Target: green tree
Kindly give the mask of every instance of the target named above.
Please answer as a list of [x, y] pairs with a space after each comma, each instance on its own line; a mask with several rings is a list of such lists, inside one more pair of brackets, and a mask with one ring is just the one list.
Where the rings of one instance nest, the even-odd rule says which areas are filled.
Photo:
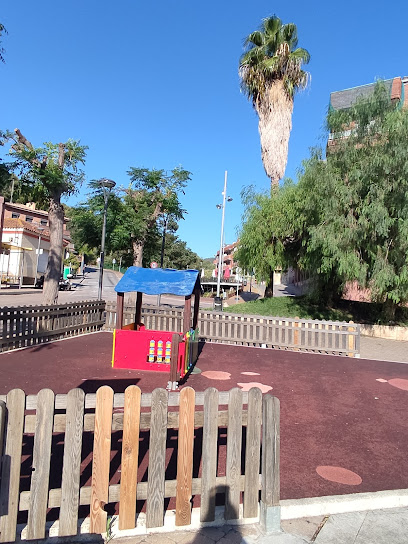
[[298, 192], [296, 186], [288, 181], [283, 186], [270, 194], [256, 194], [251, 186], [244, 190], [242, 196], [245, 207], [242, 227], [239, 236], [239, 246], [234, 258], [239, 263], [240, 267], [249, 270], [254, 270], [258, 280], [266, 281], [265, 297], [273, 297], [273, 274], [276, 269], [285, 269], [297, 263], [302, 245], [302, 216], [297, 214], [298, 208]]
[[14, 141], [10, 153], [15, 160], [14, 166], [18, 171], [22, 183], [31, 186], [35, 202], [47, 202], [49, 207], [50, 247], [43, 292], [43, 299], [45, 304], [52, 304], [57, 302], [58, 296], [58, 286], [62, 265], [63, 239], [64, 209], [61, 203], [61, 197], [75, 192], [84, 179], [84, 172], [80, 169], [80, 165], [85, 163], [85, 159], [87, 147], [80, 145], [79, 141], [69, 140], [64, 143], [54, 144], [50, 142], [45, 142], [43, 147], [35, 148], [17, 128], [13, 134], [9, 133], [8, 137]]
[[129, 211], [130, 232], [133, 248], [134, 266], [142, 266], [144, 259], [143, 253], [150, 236], [158, 234], [157, 220], [165, 214], [171, 215], [174, 219], [179, 220], [183, 218], [185, 212], [182, 208], [179, 198], [191, 177], [191, 173], [181, 167], [176, 167], [169, 174], [162, 170], [139, 168], [131, 167], [128, 172], [131, 182], [129, 187], [126, 191], [125, 202]]
[[334, 151], [328, 153], [326, 162], [321, 161], [321, 153], [315, 152], [305, 166], [299, 181], [300, 198], [303, 212], [307, 218], [307, 250], [305, 256], [311, 269], [316, 270], [321, 286], [329, 293], [339, 296], [346, 281], [355, 280], [362, 286], [370, 288], [373, 300], [384, 303], [384, 311], [391, 320], [398, 304], [408, 302], [408, 111], [399, 109], [392, 104], [384, 86], [379, 83], [371, 97], [344, 111], [330, 111], [328, 117], [328, 128], [335, 137]]
[[[183, 269], [199, 269], [202, 261], [197, 254], [187, 247], [186, 242], [179, 239], [174, 233], [168, 232], [165, 241], [163, 265], [164, 268]], [[160, 252], [157, 256], [157, 262], [159, 262]]]
[[[94, 191], [89, 194], [87, 200], [76, 206], [71, 208], [66, 211], [71, 220], [71, 233], [74, 244], [79, 252], [88, 253], [90, 248], [95, 254], [100, 253], [102, 228], [104, 208], [104, 198], [102, 189], [97, 182], [90, 182], [89, 187]], [[118, 191], [112, 191], [108, 200], [106, 230], [105, 251], [107, 255], [113, 252], [121, 252], [131, 248], [131, 244], [128, 220], [127, 215], [128, 211]]]
[[308, 64], [310, 56], [307, 50], [297, 47], [298, 42], [296, 25], [292, 23], [283, 24], [277, 16], [272, 16], [264, 19], [259, 29], [249, 34], [244, 43], [246, 50], [241, 57], [239, 71], [242, 89], [252, 102], [253, 106], [259, 117], [259, 129], [261, 144], [261, 154], [266, 174], [271, 180], [272, 186], [279, 185], [279, 180], [283, 177], [287, 161], [289, 139], [292, 126], [292, 116], [294, 95], [297, 90], [306, 87], [308, 75], [302, 68], [302, 64]]

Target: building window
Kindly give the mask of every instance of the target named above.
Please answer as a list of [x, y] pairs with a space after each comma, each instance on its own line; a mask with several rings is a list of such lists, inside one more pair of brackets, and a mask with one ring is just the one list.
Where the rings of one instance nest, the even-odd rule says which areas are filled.
[[45, 225], [46, 227], [47, 223], [47, 220], [41, 220], [41, 225]]
[[26, 217], [26, 222], [32, 223], [33, 221], [33, 217], [27, 216]]
[[20, 214], [18, 213], [12, 213], [12, 218], [19, 218], [20, 216]]

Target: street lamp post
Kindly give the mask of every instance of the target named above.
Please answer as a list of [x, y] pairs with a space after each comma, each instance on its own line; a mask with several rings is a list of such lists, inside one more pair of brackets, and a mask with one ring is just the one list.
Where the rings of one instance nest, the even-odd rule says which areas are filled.
[[99, 186], [103, 189], [104, 203], [103, 222], [101, 242], [100, 262], [99, 271], [98, 300], [102, 300], [103, 271], [104, 263], [105, 244], [106, 230], [106, 222], [108, 201], [111, 190], [115, 187], [116, 183], [112, 180], [106, 178], [99, 180]]
[[227, 171], [225, 171], [224, 186], [223, 197], [223, 201], [222, 205], [218, 204], [217, 208], [222, 210], [221, 232], [220, 243], [219, 259], [218, 264], [217, 285], [217, 289], [216, 296], [214, 302], [214, 309], [222, 311], [222, 299], [220, 296], [221, 276], [223, 273], [223, 268], [222, 264], [223, 262], [224, 232], [225, 212], [225, 208], [226, 202], [232, 201], [232, 197], [227, 197]]

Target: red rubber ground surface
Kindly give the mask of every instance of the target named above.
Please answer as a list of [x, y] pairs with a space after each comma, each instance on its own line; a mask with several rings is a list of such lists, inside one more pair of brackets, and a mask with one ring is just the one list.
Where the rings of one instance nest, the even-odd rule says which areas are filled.
[[[402, 364], [233, 346], [206, 344], [201, 352], [197, 365], [203, 372], [216, 370], [227, 373], [222, 380], [206, 377], [202, 374], [190, 375], [187, 384], [199, 391], [213, 386], [221, 390], [228, 390], [239, 383], [258, 382], [272, 388], [271, 393], [279, 398], [281, 403], [281, 495], [283, 499], [394, 489], [408, 488], [408, 425], [407, 421], [408, 395], [408, 365]], [[74, 387], [81, 387], [87, 392], [93, 392], [101, 385], [108, 384], [121, 393], [130, 384], [138, 384], [144, 393], [167, 385], [167, 374], [111, 368], [111, 354], [112, 334], [98, 333], [8, 353], [0, 354], [0, 395], [14, 388], [21, 388], [28, 394], [37, 393], [41, 388], [48, 387], [59, 393], [65, 393]], [[351, 479], [354, 484], [332, 482], [318, 474], [336, 473], [334, 469], [320, 468], [329, 466], [351, 471], [359, 476]], [[256, 372], [260, 375], [247, 375], [242, 372]], [[343, 481], [347, 472], [340, 470]]]

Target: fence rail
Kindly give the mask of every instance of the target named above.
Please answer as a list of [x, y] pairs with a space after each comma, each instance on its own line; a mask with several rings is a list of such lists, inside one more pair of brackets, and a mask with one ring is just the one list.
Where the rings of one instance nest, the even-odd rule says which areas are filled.
[[[326, 353], [355, 357], [359, 357], [360, 349], [360, 325], [350, 322], [338, 322], [249, 315], [240, 315], [209, 311], [199, 311], [198, 326], [200, 333], [200, 338], [206, 341], [257, 347], [288, 349], [311, 352]], [[182, 331], [183, 317], [183, 310], [178, 308], [151, 307], [143, 306], [142, 311], [142, 318], [147, 329], [161, 330]], [[108, 302], [106, 308], [106, 317], [105, 330], [114, 330], [116, 322], [116, 304]], [[124, 325], [133, 322], [135, 310], [132, 306], [125, 306], [124, 311]]]
[[34, 345], [69, 336], [95, 331], [101, 329], [105, 322], [104, 316], [105, 306], [105, 301], [81, 301], [83, 302], [41, 306], [6, 307], [0, 308], [0, 351], [4, 351]]
[[2, 477], [0, 491], [0, 542], [12, 542], [21, 537], [31, 540], [45, 538], [47, 522], [53, 513], [58, 536], [77, 536], [80, 507], [88, 506], [89, 528], [90, 533], [105, 533], [107, 529], [107, 515], [105, 505], [114, 503], [119, 514], [118, 529], [134, 529], [141, 519], [141, 502], [145, 502], [145, 521], [147, 529], [163, 526], [166, 507], [176, 510], [176, 526], [190, 525], [192, 497], [200, 494], [200, 521], [214, 521], [216, 494], [225, 494], [225, 519], [237, 519], [241, 509], [245, 518], [257, 518], [261, 489], [261, 512], [279, 505], [279, 400], [254, 388], [247, 393], [237, 388], [222, 393], [211, 387], [201, 394], [188, 387], [179, 393], [169, 393], [163, 389], [155, 389], [151, 394], [142, 394], [137, 386], [132, 385], [122, 394], [115, 394], [109, 386], [100, 387], [96, 393], [87, 395], [80, 389], [73, 389], [66, 395], [56, 395], [49, 389], [41, 390], [38, 395], [26, 396], [22, 390], [16, 389], [0, 399], [0, 437], [5, 444], [2, 454]]

